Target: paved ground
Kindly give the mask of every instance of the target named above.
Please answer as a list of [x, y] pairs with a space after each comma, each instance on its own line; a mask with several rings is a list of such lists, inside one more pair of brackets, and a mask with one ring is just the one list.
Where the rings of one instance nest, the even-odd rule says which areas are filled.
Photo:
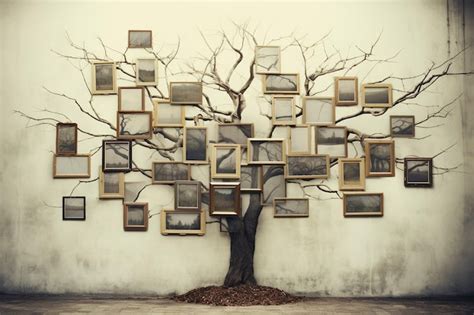
[[345, 314], [435, 314], [474, 314], [474, 298], [421, 299], [374, 299], [332, 298], [308, 298], [301, 302], [295, 304], [276, 306], [228, 307], [219, 307], [200, 305], [176, 303], [165, 298], [133, 298], [98, 296], [34, 296], [0, 295], [0, 314], [13, 313], [47, 313], [51, 314], [66, 313], [119, 313], [140, 314], [144, 313], [167, 314], [205, 314], [209, 315], [218, 314]]

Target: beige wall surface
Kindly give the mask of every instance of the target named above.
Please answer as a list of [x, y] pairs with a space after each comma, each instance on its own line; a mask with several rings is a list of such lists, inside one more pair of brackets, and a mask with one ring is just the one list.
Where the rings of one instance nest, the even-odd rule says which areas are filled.
[[[467, 1], [414, 1], [200, 2], [119, 2], [22, 1], [0, 3], [0, 160], [0, 292], [164, 294], [186, 291], [196, 287], [222, 283], [228, 266], [229, 240], [216, 224], [209, 225], [204, 237], [165, 237], [160, 234], [159, 216], [151, 217], [148, 232], [123, 232], [121, 201], [99, 201], [97, 182], [79, 186], [74, 194], [87, 196], [87, 220], [83, 222], [61, 221], [61, 198], [71, 192], [77, 180], [52, 180], [52, 154], [55, 142], [55, 129], [47, 126], [31, 127], [32, 123], [12, 112], [17, 109], [36, 116], [49, 115], [41, 109], [64, 112], [87, 130], [108, 131], [72, 106], [70, 101], [47, 93], [42, 87], [66, 94], [86, 103], [88, 96], [80, 75], [69, 62], [57, 56], [54, 52], [73, 53], [65, 35], [98, 54], [103, 54], [97, 38], [102, 38], [108, 47], [125, 50], [128, 29], [153, 29], [155, 47], [167, 52], [180, 39], [181, 47], [175, 73], [201, 54], [209, 56], [199, 30], [215, 45], [219, 31], [233, 32], [233, 23], [249, 23], [260, 40], [283, 37], [292, 33], [308, 42], [315, 41], [329, 32], [327, 48], [337, 47], [343, 56], [356, 52], [356, 45], [366, 50], [381, 32], [381, 38], [375, 49], [376, 58], [387, 58], [400, 51], [394, 62], [378, 64], [374, 62], [351, 71], [362, 82], [375, 81], [388, 75], [409, 76], [425, 71], [433, 61], [443, 61], [473, 42], [473, 7]], [[274, 219], [271, 207], [265, 207], [259, 221], [255, 259], [255, 273], [259, 283], [298, 293], [338, 296], [384, 296], [474, 294], [474, 251], [474, 217], [472, 203], [472, 125], [473, 79], [451, 76], [441, 80], [414, 102], [427, 106], [401, 104], [382, 117], [365, 116], [349, 121], [347, 125], [369, 133], [388, 132], [389, 114], [412, 114], [423, 120], [427, 112], [461, 95], [446, 118], [428, 124], [441, 126], [431, 129], [417, 129], [417, 137], [431, 136], [423, 140], [396, 139], [395, 150], [398, 159], [409, 155], [432, 156], [456, 142], [455, 147], [435, 159], [435, 165], [445, 168], [463, 164], [453, 172], [435, 177], [433, 189], [403, 188], [403, 170], [397, 169], [395, 178], [367, 179], [367, 191], [385, 193], [385, 213], [383, 218], [345, 219], [342, 214], [342, 202], [315, 190], [306, 191], [317, 197], [310, 201], [310, 217], [305, 219]], [[242, 121], [256, 123], [258, 136], [264, 136], [270, 126], [268, 119], [258, 116], [260, 109], [269, 107], [262, 100], [262, 87], [258, 78], [246, 94], [247, 106]], [[172, 188], [152, 185], [142, 193], [139, 200], [149, 202], [151, 212], [173, 206]], [[282, 52], [282, 71], [303, 73], [302, 60], [295, 46]], [[117, 96], [97, 97], [96, 107], [103, 116], [113, 121]], [[86, 153], [100, 145], [101, 141], [80, 135], [79, 152]], [[459, 71], [473, 68], [472, 50], [455, 65]], [[137, 152], [138, 163], [148, 169], [158, 156]], [[208, 91], [214, 101], [225, 109], [231, 101], [219, 92]], [[219, 61], [224, 73], [235, 56], [228, 52]], [[92, 159], [92, 178], [96, 177], [100, 162], [100, 152]], [[288, 193], [297, 197], [303, 195], [296, 184], [288, 184]], [[328, 186], [337, 188], [337, 172], [333, 169]], [[127, 174], [126, 181], [147, 180], [136, 174]], [[337, 109], [337, 117], [346, 115], [357, 109]], [[322, 89], [333, 81], [330, 76], [320, 82]], [[404, 89], [399, 82], [391, 81], [397, 89]], [[133, 60], [141, 53], [134, 51], [129, 56]], [[332, 86], [322, 95], [333, 95]], [[205, 173], [206, 168], [197, 168], [196, 173]], [[191, 79], [180, 74], [176, 80]], [[316, 60], [325, 57], [319, 50]], [[131, 84], [121, 79], [118, 84]], [[401, 93], [394, 90], [395, 99]]]

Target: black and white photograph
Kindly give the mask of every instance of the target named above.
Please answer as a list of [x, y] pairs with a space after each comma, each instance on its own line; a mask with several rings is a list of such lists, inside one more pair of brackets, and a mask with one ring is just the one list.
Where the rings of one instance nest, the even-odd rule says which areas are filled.
[[335, 122], [335, 110], [334, 99], [330, 97], [303, 97], [303, 124], [310, 125], [333, 125]]
[[110, 172], [104, 173], [100, 167], [99, 172], [99, 199], [123, 199], [125, 194], [124, 181], [124, 173], [118, 172]]
[[184, 162], [192, 164], [208, 164], [207, 147], [208, 140], [207, 135], [207, 127], [185, 127], [184, 129], [183, 152], [184, 156], [183, 158]]
[[240, 195], [240, 182], [211, 182], [210, 185], [210, 195], [209, 214], [212, 216], [240, 216], [241, 212]]
[[296, 120], [295, 101], [294, 97], [280, 96], [272, 96], [272, 121], [273, 125], [296, 125]]
[[188, 181], [176, 180], [175, 183], [175, 210], [192, 210], [199, 211], [201, 208], [201, 181]]
[[286, 73], [282, 74], [267, 74], [263, 76], [263, 92], [266, 94], [299, 94], [299, 74], [295, 73]]
[[118, 87], [118, 111], [145, 111], [145, 98], [144, 91], [145, 91], [143, 87]]
[[124, 222], [123, 220], [124, 230], [127, 231], [147, 231], [148, 227], [148, 203], [138, 202], [128, 202], [123, 205], [124, 212], [123, 215]]
[[281, 73], [281, 48], [278, 46], [256, 46], [255, 59], [255, 63], [256, 73], [258, 74]]
[[136, 59], [136, 86], [154, 86], [158, 85], [158, 60], [154, 59]]
[[63, 196], [62, 210], [63, 220], [77, 220], [84, 221], [86, 218], [86, 197], [80, 196]]
[[86, 154], [81, 154], [77, 155], [54, 155], [53, 160], [53, 178], [89, 178], [91, 173], [90, 155]]
[[287, 157], [287, 163], [285, 167], [285, 178], [290, 179], [323, 179], [328, 178], [330, 174], [329, 170], [330, 166], [330, 161], [328, 155], [297, 155], [289, 154]]
[[389, 84], [364, 84], [361, 89], [362, 99], [362, 107], [386, 108], [392, 106], [392, 86]]
[[358, 104], [358, 77], [335, 77], [335, 105], [340, 106], [349, 106]]
[[273, 199], [279, 197], [286, 197], [286, 184], [284, 170], [284, 166], [276, 165], [262, 165], [262, 181], [263, 185], [261, 197], [261, 201], [262, 205], [273, 205]]
[[310, 126], [293, 126], [287, 128], [289, 138], [288, 147], [288, 152], [291, 154], [311, 154], [311, 130]]
[[66, 155], [71, 154], [73, 155], [77, 153], [77, 141], [78, 143], [77, 134], [77, 124], [73, 123], [58, 123], [56, 126], [56, 154], [61, 155]]
[[295, 217], [309, 217], [309, 198], [274, 198], [273, 204], [274, 212], [274, 218]]
[[268, 138], [252, 138], [248, 140], [248, 150], [247, 148], [248, 159], [247, 157], [248, 164], [285, 164], [285, 154], [286, 150], [285, 143], [284, 139]]
[[239, 144], [215, 144], [211, 146], [211, 178], [231, 178], [240, 179], [240, 174], [241, 149]]
[[342, 158], [338, 160], [339, 168], [339, 190], [365, 190], [365, 164], [363, 158]]
[[366, 176], [368, 177], [395, 176], [395, 163], [394, 144], [393, 140], [367, 140], [365, 144], [366, 164]]
[[185, 123], [185, 106], [175, 106], [170, 104], [169, 101], [158, 101], [154, 100], [153, 103], [154, 109], [153, 122], [153, 126], [158, 128], [163, 127], [183, 127]]
[[105, 94], [114, 94], [117, 92], [116, 83], [116, 64], [113, 62], [94, 62], [92, 65], [92, 93], [96, 95]]
[[152, 31], [150, 30], [129, 30], [128, 35], [128, 48], [152, 48]]
[[223, 124], [218, 124], [218, 142], [221, 143], [239, 144], [242, 147], [247, 147], [247, 139], [254, 137], [254, 125], [250, 123], [243, 123], [239, 124], [235, 123], [227, 123]]
[[347, 131], [346, 127], [327, 127], [317, 126], [315, 129], [315, 140], [316, 150], [315, 150], [317, 154], [328, 154], [331, 158], [346, 157], [347, 155]]
[[125, 111], [117, 112], [117, 139], [151, 139], [153, 134], [152, 123], [152, 111], [134, 112]]
[[132, 147], [130, 141], [120, 140], [104, 140], [102, 148], [102, 166], [104, 172], [127, 172], [131, 170], [132, 164]]
[[415, 137], [415, 116], [410, 116], [390, 116], [390, 125], [391, 137], [411, 138]]
[[201, 212], [188, 211], [161, 210], [161, 235], [205, 235], [205, 214], [202, 210]]
[[352, 217], [383, 216], [383, 193], [343, 193], [343, 207], [344, 217]]
[[432, 158], [404, 158], [404, 181], [405, 187], [433, 187], [433, 163]]
[[262, 167], [259, 165], [242, 165], [240, 174], [241, 192], [254, 192], [254, 191], [258, 192], [262, 190]]
[[202, 96], [203, 98], [202, 89], [202, 82], [170, 82], [170, 103], [178, 105], [198, 105], [202, 104]]
[[190, 165], [181, 162], [171, 161], [164, 161], [160, 162], [153, 162], [152, 167], [152, 184], [174, 184], [176, 180], [190, 180], [191, 174], [191, 169]]

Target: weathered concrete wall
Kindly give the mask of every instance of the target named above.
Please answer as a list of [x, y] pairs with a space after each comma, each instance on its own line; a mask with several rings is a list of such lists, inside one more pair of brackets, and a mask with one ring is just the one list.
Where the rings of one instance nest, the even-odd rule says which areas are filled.
[[[343, 52], [355, 45], [366, 47], [384, 30], [375, 54], [385, 58], [400, 50], [396, 63], [379, 65], [365, 78], [370, 66], [354, 72], [361, 80], [375, 80], [390, 74], [402, 76], [415, 75], [427, 68], [431, 61], [443, 60], [473, 42], [473, 7], [469, 1], [409, 1], [282, 3], [154, 3], [94, 3], [22, 2], [0, 3], [0, 109], [1, 162], [0, 167], [0, 292], [154, 293], [163, 294], [185, 291], [199, 286], [222, 283], [228, 265], [229, 241], [216, 225], [210, 225], [205, 237], [164, 237], [159, 234], [159, 217], [152, 218], [147, 233], [125, 233], [122, 229], [122, 210], [120, 201], [98, 201], [96, 183], [80, 186], [76, 193], [87, 196], [87, 222], [63, 222], [61, 218], [61, 196], [70, 194], [75, 180], [51, 180], [51, 164], [55, 130], [47, 127], [29, 128], [25, 120], [11, 112], [16, 109], [38, 115], [44, 107], [65, 112], [87, 128], [97, 128], [92, 121], [71, 107], [69, 102], [45, 93], [42, 86], [71, 95], [85, 102], [87, 96], [80, 77], [68, 63], [54, 55], [50, 50], [71, 52], [64, 35], [67, 30], [73, 40], [101, 53], [95, 37], [100, 36], [112, 47], [125, 48], [128, 29], [153, 29], [157, 44], [172, 45], [179, 35], [182, 45], [180, 57], [185, 60], [207, 50], [196, 29], [209, 33], [231, 26], [229, 21], [258, 23], [262, 37], [268, 29], [268, 37], [278, 37], [293, 31], [314, 41], [331, 30], [331, 42]], [[434, 189], [404, 189], [402, 171], [398, 170], [394, 178], [368, 179], [367, 191], [385, 192], [385, 214], [383, 218], [344, 219], [340, 200], [312, 200], [309, 219], [274, 220], [271, 208], [263, 210], [257, 235], [256, 276], [261, 284], [279, 287], [286, 290], [311, 294], [365, 296], [459, 294], [474, 293], [474, 250], [474, 215], [472, 195], [473, 78], [452, 77], [441, 81], [417, 102], [426, 105], [441, 105], [464, 93], [452, 112], [439, 128], [417, 130], [418, 136], [433, 135], [425, 140], [396, 140], [396, 155], [401, 158], [408, 155], [431, 156], [455, 142], [459, 145], [434, 160], [437, 166], [450, 166], [465, 163], [459, 171], [436, 177]], [[140, 196], [155, 211], [173, 204], [171, 188], [152, 186]], [[257, 99], [261, 88], [258, 79], [247, 95], [249, 107], [243, 119], [257, 124], [262, 136], [267, 122], [255, 117], [258, 112]], [[374, 119], [359, 118], [348, 125], [363, 128], [368, 132], [388, 132], [388, 116]], [[301, 61], [293, 49], [283, 52], [283, 71], [302, 72]], [[114, 118], [115, 98], [100, 98], [98, 108], [109, 120]], [[426, 107], [403, 105], [393, 110], [394, 114], [414, 114], [420, 119], [426, 115]], [[99, 141], [80, 141], [79, 152], [85, 152], [99, 145]], [[472, 69], [474, 63], [471, 51], [458, 67]], [[93, 159], [93, 178], [97, 173], [100, 156]], [[289, 194], [301, 194], [294, 185], [288, 185]], [[329, 185], [337, 188], [337, 179], [334, 172]], [[352, 109], [338, 109], [339, 116], [349, 113]], [[152, 164], [146, 157], [140, 162]], [[221, 97], [223, 104], [230, 102]]]

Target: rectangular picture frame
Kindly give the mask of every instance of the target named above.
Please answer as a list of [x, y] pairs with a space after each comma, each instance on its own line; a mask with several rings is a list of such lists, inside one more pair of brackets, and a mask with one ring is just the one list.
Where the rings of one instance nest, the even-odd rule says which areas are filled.
[[[118, 172], [110, 172], [104, 173], [101, 166], [99, 169], [99, 199], [123, 199], [125, 194], [125, 177], [124, 173]], [[110, 192], [110, 190], [114, 190], [114, 192]]]
[[[383, 193], [356, 192], [344, 192], [343, 195], [343, 213], [344, 217], [382, 217], [384, 210], [384, 197]], [[367, 210], [365, 211], [359, 211], [356, 207], [362, 207], [362, 210]], [[364, 209], [363, 207], [370, 208], [374, 208], [367, 212], [368, 209]], [[370, 203], [367, 205], [364, 203]], [[371, 197], [371, 199], [367, 199]]]
[[[365, 190], [365, 158], [338, 158], [339, 174], [339, 190], [344, 191], [352, 191]], [[350, 164], [357, 164], [359, 167], [350, 167], [349, 168]]]
[[[361, 88], [361, 99], [362, 107], [373, 108], [388, 108], [392, 107], [393, 101], [392, 88], [392, 84], [363, 84]], [[378, 94], [375, 93], [378, 92]]]
[[[103, 140], [102, 149], [102, 168], [103, 172], [127, 172], [131, 171], [132, 167], [132, 146], [131, 141], [127, 140]], [[111, 154], [114, 153], [115, 155], [109, 157], [107, 153]], [[119, 159], [119, 161], [114, 161], [110, 159]], [[120, 152], [115, 152], [120, 149]], [[111, 149], [112, 151], [106, 151]], [[127, 161], [123, 161], [124, 158]]]
[[[280, 73], [278, 74], [266, 74], [262, 76], [263, 84], [263, 94], [300, 94], [300, 82], [298, 73]], [[275, 87], [278, 83], [281, 87]]]
[[[292, 96], [286, 96], [281, 95], [277, 96], [272, 96], [272, 124], [277, 126], [296, 125], [296, 113], [295, 98]], [[279, 109], [278, 108], [284, 106], [290, 106], [290, 111], [288, 119], [282, 119], [278, 118], [278, 113]], [[281, 104], [285, 102], [287, 104]], [[282, 116], [285, 117], [287, 116]]]
[[76, 123], [57, 123], [56, 128], [56, 155], [77, 155], [78, 131], [78, 127]]
[[281, 46], [263, 46], [257, 45], [255, 48], [255, 69], [256, 74], [277, 74], [281, 72]]
[[[266, 164], [264, 165], [273, 164], [280, 164], [284, 165], [286, 162], [286, 141], [282, 138], [248, 138], [247, 153], [247, 164]], [[265, 159], [267, 160], [255, 160], [254, 155], [254, 149], [252, 144], [257, 142], [268, 143], [280, 143], [280, 152], [275, 153], [275, 160]], [[261, 158], [259, 153], [257, 158]], [[268, 153], [266, 157], [269, 157]], [[265, 150], [268, 151], [269, 149]]]
[[358, 105], [359, 96], [358, 95], [358, 77], [335, 77], [335, 106], [351, 106]]
[[[183, 139], [183, 162], [191, 164], [208, 164], [208, 143], [207, 126], [187, 126], [184, 128]], [[193, 133], [196, 133], [195, 130], [201, 130], [200, 134], [193, 135]]]
[[[161, 234], [166, 236], [169, 235], [178, 235], [182, 236], [191, 235], [203, 236], [206, 232], [206, 215], [204, 211], [197, 212], [195, 211], [182, 211], [166, 210], [162, 210], [160, 214], [161, 218]], [[168, 222], [173, 216], [179, 218], [174, 220], [178, 220], [178, 223], [172, 224], [172, 222]], [[194, 221], [189, 224], [182, 223], [190, 220], [188, 219], [191, 218], [195, 217]], [[195, 222], [197, 218], [199, 222]]]
[[[309, 217], [309, 198], [274, 198], [273, 203], [274, 218], [300, 218]], [[286, 203], [290, 203], [292, 202], [298, 204], [293, 206], [298, 208], [303, 207], [303, 209], [296, 209], [298, 210], [289, 209], [289, 207], [284, 207], [280, 204]]]
[[157, 58], [140, 58], [136, 60], [136, 73], [135, 71], [136, 79], [136, 86], [157, 86], [159, 78], [158, 69], [159, 64]]
[[[63, 196], [62, 201], [62, 217], [63, 221], [86, 221], [86, 196]], [[74, 216], [72, 211], [74, 210]]]
[[[123, 205], [123, 225], [124, 231], [148, 231], [148, 221], [149, 217], [148, 208], [148, 203], [144, 202], [125, 202]], [[135, 208], [142, 208], [143, 214], [143, 221], [140, 213], [136, 214]], [[133, 219], [136, 223], [132, 221], [132, 224], [130, 221]], [[131, 210], [135, 210], [132, 213]]]
[[421, 187], [428, 188], [433, 187], [433, 159], [429, 157], [405, 157], [404, 160], [404, 183], [405, 187]]
[[[311, 127], [307, 125], [295, 125], [297, 126], [287, 127], [288, 139], [289, 137], [288, 144], [288, 154], [310, 155], [312, 151], [311, 140]], [[301, 141], [303, 146], [307, 147], [298, 149], [299, 140]], [[303, 138], [306, 137], [306, 140]]]
[[415, 137], [415, 132], [416, 128], [415, 117], [414, 115], [390, 115], [390, 134], [392, 138], [411, 138]]
[[[156, 161], [152, 163], [152, 184], [174, 184], [178, 180], [185, 180], [187, 181], [191, 179], [191, 166], [185, 163], [176, 161]], [[158, 171], [166, 171], [170, 173], [165, 176], [158, 176]], [[168, 169], [164, 169], [168, 167], [169, 165]]]
[[[329, 155], [321, 155], [315, 154], [311, 155], [291, 154], [287, 154], [287, 163], [285, 166], [285, 179], [326, 179], [330, 177], [330, 160]], [[310, 172], [306, 174], [300, 174], [303, 172]]]
[[[395, 157], [394, 140], [366, 140], [365, 145], [365, 155], [366, 173], [366, 177], [391, 177], [395, 176]], [[388, 152], [380, 146], [388, 147]], [[388, 166], [388, 170], [381, 169], [386, 167], [384, 166]], [[379, 146], [378, 148], [375, 146]], [[387, 162], [387, 158], [389, 159]]]
[[[209, 212], [210, 216], [241, 216], [241, 211], [240, 186], [240, 182], [211, 182], [209, 191], [210, 197]], [[218, 190], [231, 190], [229, 197], [223, 196], [218, 196]]]
[[[152, 48], [152, 30], [129, 30], [128, 33], [128, 48]], [[140, 34], [142, 38], [138, 38]]]
[[[211, 147], [211, 178], [218, 178], [239, 179], [241, 174], [240, 170], [241, 166], [241, 148], [239, 144], [212, 144]], [[233, 160], [227, 162], [231, 164], [227, 168], [230, 168], [229, 171], [220, 171], [220, 168], [226, 168], [218, 164], [224, 162], [229, 158], [231, 153], [227, 156], [220, 156], [218, 152], [223, 150], [231, 150], [235, 151]]]
[[174, 183], [175, 193], [175, 210], [200, 211], [201, 211], [201, 181], [186, 180], [188, 181], [178, 180]]
[[[182, 129], [185, 125], [185, 116], [186, 106], [177, 106], [173, 105], [167, 100], [153, 100], [153, 127], [158, 128], [177, 127]], [[170, 119], [171, 116], [174, 119]]]
[[[315, 126], [315, 135], [314, 139], [315, 147], [315, 154], [328, 154], [332, 158], [343, 158], [347, 157], [348, 152], [347, 143], [347, 128], [342, 126]], [[328, 134], [333, 129], [333, 136], [334, 142], [329, 138], [322, 141], [320, 132], [326, 129]], [[335, 152], [330, 151], [336, 149], [330, 147], [333, 145], [343, 146], [343, 152], [336, 152], [340, 154], [331, 154]], [[337, 139], [341, 137], [335, 137], [336, 130], [342, 131], [344, 135], [343, 136], [343, 143]], [[325, 147], [322, 146], [325, 145]]]
[[[170, 82], [169, 86], [170, 96], [170, 103], [174, 105], [201, 105], [202, 103], [203, 91], [202, 82]], [[180, 91], [179, 88], [186, 90], [190, 95], [183, 95], [183, 91]]]
[[108, 95], [117, 93], [117, 86], [116, 63], [111, 61], [104, 61], [100, 62], [92, 62], [92, 78], [91, 91], [93, 95]]
[[222, 123], [218, 125], [218, 137], [217, 139], [218, 143], [222, 143], [239, 144], [243, 148], [247, 148], [247, 140], [254, 137], [254, 123]]
[[[116, 138], [122, 140], [140, 140], [151, 139], [153, 135], [152, 118], [152, 111], [140, 111], [142, 112], [134, 111], [118, 111], [117, 114], [116, 124], [117, 122]], [[126, 129], [127, 128], [125, 121], [130, 119], [135, 116], [137, 118], [141, 116], [147, 118], [139, 124], [139, 128], [137, 132], [132, 132]], [[131, 125], [127, 127], [131, 129], [135, 126]]]
[[334, 125], [336, 115], [334, 97], [303, 97], [302, 100], [303, 105], [302, 116], [302, 120], [303, 124], [307, 125], [322, 126]]
[[[89, 154], [63, 155], [56, 155], [56, 153], [53, 157], [53, 178], [57, 179], [78, 178], [90, 178], [91, 174], [91, 159]], [[64, 168], [69, 168], [70, 171], [61, 170]]]
[[[135, 112], [145, 111], [145, 89], [142, 86], [118, 87], [118, 111]], [[131, 95], [125, 95], [126, 93], [130, 93], [130, 91], [136, 91], [134, 97], [138, 96], [138, 100], [130, 100]], [[134, 104], [127, 104], [132, 103]]]

